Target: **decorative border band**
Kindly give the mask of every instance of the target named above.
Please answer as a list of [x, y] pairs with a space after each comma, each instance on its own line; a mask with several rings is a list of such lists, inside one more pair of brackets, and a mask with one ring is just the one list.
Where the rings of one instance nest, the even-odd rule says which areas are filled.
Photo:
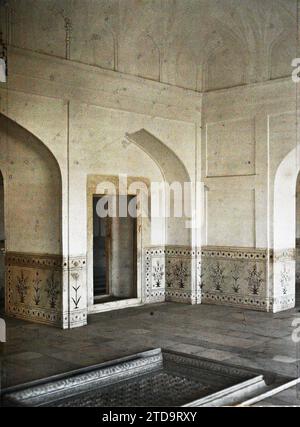
[[172, 256], [180, 256], [184, 257], [184, 256], [188, 257], [195, 256], [201, 256], [201, 249], [199, 248], [194, 248], [185, 246], [181, 246], [177, 245], [179, 246], [152, 247], [148, 247], [144, 248], [145, 253], [146, 255], [157, 256], [163, 255]]
[[52, 269], [56, 269], [58, 270], [62, 268], [63, 259], [61, 255], [53, 255], [49, 254], [45, 255], [13, 252], [7, 252], [5, 255], [5, 266], [12, 266], [32, 268], [45, 269], [47, 270]]
[[250, 248], [228, 247], [208, 246], [204, 246], [201, 250], [201, 255], [206, 258], [229, 259], [244, 259], [256, 261], [260, 260], [264, 261], [268, 259], [268, 253], [271, 258], [274, 252], [265, 248]]
[[61, 315], [59, 311], [43, 308], [32, 307], [26, 306], [26, 307], [14, 304], [9, 306], [9, 314], [16, 317], [21, 319], [35, 321], [36, 323], [49, 324], [54, 326], [61, 327]]
[[288, 249], [274, 250], [274, 262], [283, 261], [289, 261], [287, 260], [294, 261], [296, 258], [296, 248], [292, 248]]
[[258, 297], [252, 296], [247, 297], [243, 296], [239, 296], [235, 294], [219, 294], [207, 292], [202, 292], [202, 303], [232, 306], [251, 309], [261, 311], [268, 311], [269, 307], [269, 302], [266, 298], [264, 299]]

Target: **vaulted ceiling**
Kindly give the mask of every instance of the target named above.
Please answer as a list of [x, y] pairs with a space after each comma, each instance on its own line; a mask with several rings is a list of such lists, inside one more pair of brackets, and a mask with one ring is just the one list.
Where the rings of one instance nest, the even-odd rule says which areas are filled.
[[70, 59], [101, 67], [200, 91], [206, 91], [283, 77], [291, 74], [291, 61], [297, 54], [297, 0], [291, 0], [42, 0], [7, 0], [10, 13], [10, 43], [16, 46], [62, 57], [66, 56], [66, 30], [70, 36]]

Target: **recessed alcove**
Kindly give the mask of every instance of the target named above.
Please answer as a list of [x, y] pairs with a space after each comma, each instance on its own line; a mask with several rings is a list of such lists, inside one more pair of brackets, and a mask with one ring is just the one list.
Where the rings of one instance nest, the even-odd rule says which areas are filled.
[[2, 174], [0, 170], [0, 312], [4, 311], [5, 307], [5, 237], [4, 216], [4, 182]]

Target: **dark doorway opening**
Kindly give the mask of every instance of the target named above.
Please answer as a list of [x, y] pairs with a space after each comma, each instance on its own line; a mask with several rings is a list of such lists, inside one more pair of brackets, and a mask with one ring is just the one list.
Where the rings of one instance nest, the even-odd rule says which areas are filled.
[[4, 215], [4, 187], [3, 176], [0, 170], [0, 311], [3, 312], [5, 307], [5, 236]]
[[[137, 297], [137, 279], [136, 275], [137, 265], [137, 221], [132, 208], [135, 204], [134, 196], [119, 196], [115, 199], [117, 208], [117, 216], [103, 218], [98, 215], [97, 210], [97, 204], [104, 196], [93, 196], [93, 251], [94, 273], [94, 304], [102, 303]], [[127, 214], [126, 216], [120, 216], [120, 210], [124, 213], [124, 207]], [[128, 214], [129, 210], [129, 205], [131, 205], [130, 211], [131, 215]], [[123, 209], [119, 209], [121, 205]]]

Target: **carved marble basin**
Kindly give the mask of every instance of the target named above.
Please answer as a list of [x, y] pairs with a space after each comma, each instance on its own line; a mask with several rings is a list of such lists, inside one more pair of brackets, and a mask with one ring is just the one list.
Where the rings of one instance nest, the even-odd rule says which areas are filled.
[[111, 362], [75, 371], [40, 381], [2, 391], [3, 406], [101, 407], [110, 407], [125, 406], [129, 407], [148, 406], [206, 406], [245, 405], [257, 402], [295, 384], [295, 380], [268, 374], [264, 374], [185, 354], [159, 349], [155, 349]]

